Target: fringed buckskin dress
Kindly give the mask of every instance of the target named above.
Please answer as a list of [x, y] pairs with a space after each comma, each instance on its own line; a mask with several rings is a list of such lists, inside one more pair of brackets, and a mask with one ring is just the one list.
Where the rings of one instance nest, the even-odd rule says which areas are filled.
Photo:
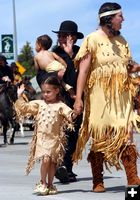
[[136, 120], [138, 120], [138, 116], [136, 114], [133, 110], [133, 105], [132, 101], [136, 91], [136, 87], [132, 83], [131, 78], [128, 74], [127, 68], [129, 60], [132, 60], [128, 44], [122, 36], [117, 36], [112, 38], [108, 38], [107, 35], [101, 33], [97, 30], [86, 37], [82, 44], [78, 53], [75, 59], [75, 63], [77, 67], [80, 61], [80, 59], [90, 52], [92, 56], [92, 59], [90, 68], [86, 83], [84, 99], [84, 118], [82, 126], [80, 132], [79, 136], [76, 150], [73, 156], [74, 161], [78, 161], [78, 159], [82, 159], [82, 152], [89, 138], [91, 138], [91, 151], [98, 152], [102, 152], [104, 155], [104, 159], [106, 166], [116, 166], [117, 170], [118, 169], [122, 168], [119, 161], [123, 150], [122, 146], [125, 142], [124, 149], [127, 144], [127, 138], [128, 138], [133, 126], [136, 126]]
[[71, 117], [72, 111], [69, 107], [62, 102], [55, 103], [51, 104], [52, 103], [48, 104], [43, 100], [35, 100], [28, 102], [27, 102], [21, 97], [16, 101], [15, 106], [18, 118], [25, 116], [34, 116], [35, 124], [35, 128], [31, 143], [30, 151], [29, 156], [28, 162], [26, 170], [26, 174], [29, 174], [34, 165], [37, 160], [39, 161], [42, 159], [46, 156], [50, 156], [53, 162], [59, 165], [62, 163], [65, 151], [65, 147], [67, 140], [64, 132], [66, 127], [72, 129], [73, 127], [72, 121]]

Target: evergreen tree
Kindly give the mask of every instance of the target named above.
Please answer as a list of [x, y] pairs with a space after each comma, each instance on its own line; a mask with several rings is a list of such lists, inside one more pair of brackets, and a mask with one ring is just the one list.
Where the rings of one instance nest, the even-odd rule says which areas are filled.
[[29, 42], [26, 42], [26, 43], [21, 50], [19, 55], [18, 56], [18, 62], [23, 65], [26, 69], [25, 74], [24, 72], [24, 76], [28, 76], [31, 77], [35, 76], [36, 72], [35, 73], [34, 62], [34, 55], [33, 48], [31, 47]]

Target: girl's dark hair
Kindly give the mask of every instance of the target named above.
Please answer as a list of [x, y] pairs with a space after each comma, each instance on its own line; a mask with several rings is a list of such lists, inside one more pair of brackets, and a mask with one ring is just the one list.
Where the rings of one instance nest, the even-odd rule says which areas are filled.
[[52, 85], [56, 88], [60, 88], [59, 89], [61, 88], [61, 84], [59, 80], [56, 76], [51, 76], [47, 78], [42, 84], [48, 84]]
[[37, 38], [37, 43], [41, 45], [41, 46], [44, 50], [48, 50], [52, 45], [52, 39], [47, 35], [42, 35]]
[[[115, 37], [115, 35], [119, 35], [120, 33], [120, 31], [115, 31], [112, 27], [112, 22], [111, 24], [112, 18], [116, 15], [114, 14], [112, 15], [104, 16], [100, 18], [100, 22], [99, 25], [102, 26], [106, 25], [110, 31], [110, 33], [112, 33]], [[99, 14], [100, 16], [100, 14], [108, 11], [112, 11], [116, 10], [121, 9], [121, 7], [118, 3], [114, 3], [109, 2], [105, 3], [100, 7], [98, 15]]]
[[41, 86], [45, 84], [47, 84], [52, 85], [56, 90], [58, 88], [60, 92], [59, 91], [58, 97], [57, 95], [58, 100], [64, 101], [64, 100], [62, 96], [62, 91], [61, 84], [59, 80], [56, 76], [49, 76], [46, 80], [41, 83]]

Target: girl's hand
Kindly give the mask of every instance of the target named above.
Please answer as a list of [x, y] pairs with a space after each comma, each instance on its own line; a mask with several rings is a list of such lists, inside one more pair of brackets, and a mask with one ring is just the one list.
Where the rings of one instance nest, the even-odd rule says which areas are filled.
[[71, 87], [68, 91], [70, 95], [71, 98], [75, 100], [76, 99], [76, 95], [74, 89], [72, 88]]
[[20, 97], [23, 93], [25, 89], [25, 85], [23, 84], [19, 86], [17, 90], [18, 97]]
[[73, 110], [72, 116], [72, 120], [75, 120], [77, 117], [77, 113]]

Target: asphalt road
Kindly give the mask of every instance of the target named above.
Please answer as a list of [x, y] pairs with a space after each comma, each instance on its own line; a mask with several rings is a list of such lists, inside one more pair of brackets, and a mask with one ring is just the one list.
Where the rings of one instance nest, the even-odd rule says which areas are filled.
[[[2, 145], [3, 140], [3, 136], [0, 136], [0, 200], [12, 200], [10, 199], [17, 200], [42, 200], [46, 199], [51, 200], [86, 200], [84, 199], [91, 200], [107, 200], [111, 199], [116, 200], [125, 200], [125, 195], [126, 177], [124, 171], [116, 171], [115, 168], [112, 168], [112, 174], [105, 170], [104, 175], [104, 181], [106, 189], [106, 193], [93, 193], [91, 190], [92, 186], [92, 182], [91, 171], [90, 166], [86, 159], [88, 152], [88, 144], [86, 149], [83, 154], [83, 159], [78, 164], [74, 166], [74, 172], [78, 175], [77, 177], [78, 181], [73, 183], [67, 184], [61, 184], [56, 178], [54, 182], [59, 192], [57, 195], [40, 196], [34, 195], [33, 191], [35, 184], [39, 179], [39, 173], [40, 165], [41, 164], [37, 163], [31, 173], [27, 176], [25, 176], [25, 169], [27, 162], [29, 146], [29, 142], [31, 141], [32, 132], [26, 131], [24, 139], [17, 132], [14, 145], [9, 145], [6, 147]], [[135, 133], [135, 139], [140, 152], [140, 133], [139, 135]], [[138, 170], [140, 176], [140, 158], [138, 161]]]

